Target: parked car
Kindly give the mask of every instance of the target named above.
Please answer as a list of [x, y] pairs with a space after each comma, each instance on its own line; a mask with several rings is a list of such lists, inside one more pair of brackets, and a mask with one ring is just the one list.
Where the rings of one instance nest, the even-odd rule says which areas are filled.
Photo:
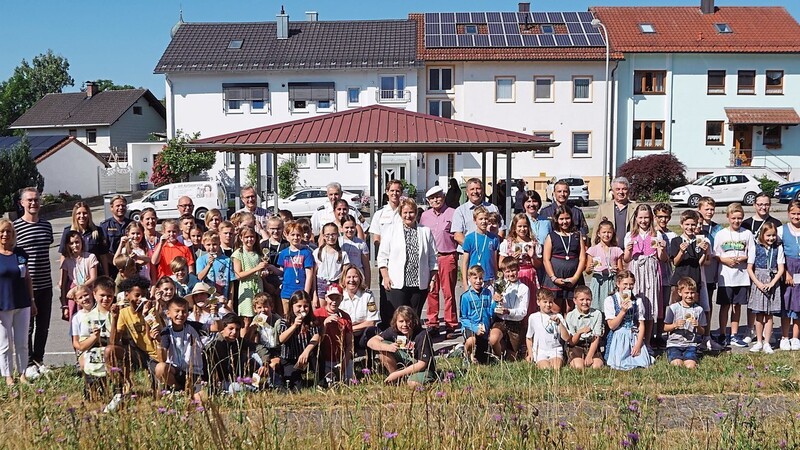
[[546, 188], [546, 199], [553, 202], [553, 193], [555, 184], [560, 181], [566, 181], [570, 188], [570, 194], [568, 198], [568, 203], [577, 203], [581, 206], [586, 206], [589, 201], [589, 194], [588, 187], [584, 179], [580, 176], [566, 175], [557, 175], [548, 180], [548, 184]]
[[138, 221], [142, 210], [146, 208], [154, 208], [159, 219], [179, 218], [177, 207], [178, 199], [183, 196], [187, 196], [193, 199], [195, 217], [200, 220], [204, 220], [207, 212], [212, 209], [218, 209], [223, 212], [227, 210], [227, 194], [223, 185], [215, 181], [176, 183], [161, 186], [148, 193], [142, 200], [128, 204], [129, 217], [133, 220]]
[[793, 182], [782, 184], [777, 187], [774, 192], [774, 197], [780, 202], [788, 202], [794, 200], [800, 200], [800, 181], [796, 181], [798, 182]]
[[670, 194], [670, 201], [679, 204], [686, 204], [691, 207], [696, 207], [701, 197], [707, 196], [712, 198], [717, 202], [740, 202], [745, 205], [752, 205], [755, 201], [757, 195], [761, 190], [760, 183], [753, 174], [731, 173], [720, 174], [715, 173], [706, 175], [687, 185], [674, 189]]
[[[278, 209], [291, 211], [295, 217], [309, 217], [322, 206], [328, 202], [326, 187], [319, 187], [317, 188], [305, 188], [298, 191], [286, 198], [278, 200]], [[342, 198], [348, 201], [349, 205], [357, 210], [361, 208], [361, 196], [355, 192], [343, 191]], [[274, 205], [273, 199], [269, 199], [265, 202], [265, 206], [268, 210], [272, 210]]]

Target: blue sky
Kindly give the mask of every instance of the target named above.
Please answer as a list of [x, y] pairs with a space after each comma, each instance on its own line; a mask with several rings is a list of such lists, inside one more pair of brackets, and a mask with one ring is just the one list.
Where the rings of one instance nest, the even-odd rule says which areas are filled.
[[[140, 0], [133, 1], [107, 0], [102, 2], [83, 0], [37, 0], [21, 1], [9, 0], [3, 2], [4, 23], [0, 30], [0, 80], [6, 80], [23, 58], [29, 60], [50, 48], [70, 61], [70, 72], [77, 84], [66, 91], [77, 91], [84, 80], [111, 79], [118, 83], [150, 88], [159, 99], [164, 95], [164, 79], [162, 75], [154, 75], [152, 71], [168, 43], [170, 29], [177, 21], [182, 5], [186, 22], [228, 22], [273, 21], [283, 2], [291, 20], [304, 20], [304, 11], [317, 10], [322, 20], [405, 18], [409, 12], [448, 11], [513, 11], [517, 9], [517, 1], [453, 0], [415, 0], [366, 2], [350, 0], [287, 1], [257, 0]], [[650, 5], [655, 6], [680, 5], [699, 5], [701, 0], [602, 0], [598, 1], [556, 0], [532, 0], [531, 10], [585, 11], [590, 6]], [[800, 2], [796, 0], [716, 0], [717, 6], [750, 5], [766, 6], [770, 5], [785, 6], [795, 18], [800, 17]]]

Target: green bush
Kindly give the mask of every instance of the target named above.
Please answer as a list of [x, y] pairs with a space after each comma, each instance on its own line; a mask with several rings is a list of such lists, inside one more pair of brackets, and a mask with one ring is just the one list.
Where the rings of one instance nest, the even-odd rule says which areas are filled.
[[278, 166], [277, 174], [278, 178], [278, 190], [280, 198], [285, 198], [294, 193], [296, 184], [299, 177], [299, 170], [298, 163], [293, 159], [282, 161], [282, 163]]
[[657, 191], [652, 194], [648, 200], [649, 201], [655, 203], [669, 203], [670, 199], [670, 193], [665, 191]]
[[773, 180], [769, 178], [766, 175], [761, 177], [755, 177], [759, 182], [760, 187], [762, 192], [767, 193], [770, 197], [773, 196], [775, 189], [781, 184], [777, 181]]

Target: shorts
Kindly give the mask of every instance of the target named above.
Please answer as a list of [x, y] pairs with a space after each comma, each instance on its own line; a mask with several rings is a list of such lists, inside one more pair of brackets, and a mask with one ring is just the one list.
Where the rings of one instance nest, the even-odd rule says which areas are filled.
[[503, 335], [503, 340], [509, 344], [514, 354], [517, 353], [522, 345], [524, 338], [523, 321], [514, 321], [499, 319], [495, 319], [490, 329], [497, 329], [501, 331]]
[[146, 369], [150, 372], [151, 376], [155, 376], [155, 369], [158, 363], [157, 361], [150, 357], [148, 353], [131, 343], [129, 343], [124, 346], [123, 353], [123, 360], [121, 364], [132, 371]]
[[716, 303], [719, 305], [744, 305], [748, 304], [748, 294], [750, 290], [750, 286], [736, 286], [732, 287], [724, 286], [720, 286], [718, 290]]
[[564, 348], [560, 347], [555, 349], [533, 349], [534, 355], [534, 362], [544, 361], [549, 359], [558, 358], [563, 359], [563, 349]]
[[687, 347], [669, 347], [665, 350], [667, 350], [668, 361], [671, 362], [674, 360], [691, 361], [698, 362], [697, 354], [697, 350], [696, 346], [689, 346]]
[[176, 366], [172, 365], [171, 368], [172, 369], [175, 381], [174, 389], [179, 391], [183, 391], [187, 389], [187, 381], [192, 382], [193, 386], [193, 393], [196, 393], [200, 391], [202, 386], [201, 382], [202, 374], [190, 374], [180, 369]]
[[[572, 363], [571, 362], [576, 359], [583, 360], [588, 356], [588, 352], [591, 344], [587, 343], [585, 345], [577, 344], [579, 345], [569, 347], [568, 352], [568, 362]], [[598, 358], [602, 359], [600, 353], [598, 345], [598, 349], [594, 354], [593, 358]]]

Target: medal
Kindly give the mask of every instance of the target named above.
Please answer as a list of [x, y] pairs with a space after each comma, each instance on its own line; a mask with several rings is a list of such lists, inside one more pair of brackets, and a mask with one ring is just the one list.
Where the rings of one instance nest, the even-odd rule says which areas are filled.
[[571, 259], [569, 258], [571, 257], [567, 256], [566, 255], [565, 260], [569, 261]]

